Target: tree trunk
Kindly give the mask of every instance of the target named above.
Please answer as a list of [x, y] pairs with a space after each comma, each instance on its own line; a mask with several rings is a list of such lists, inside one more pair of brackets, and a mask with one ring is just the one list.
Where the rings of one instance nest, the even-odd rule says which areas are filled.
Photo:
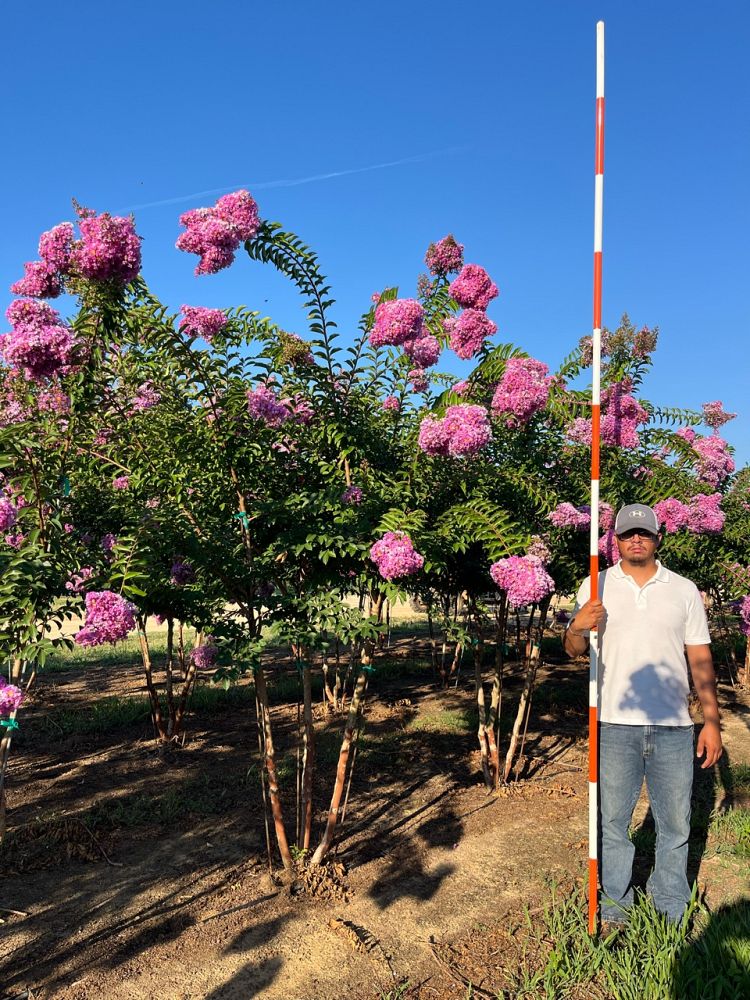
[[489, 743], [487, 729], [487, 711], [485, 701], [485, 695], [482, 671], [483, 644], [480, 636], [476, 636], [473, 645], [476, 696], [478, 715], [478, 727], [477, 734], [480, 751], [480, 759], [484, 780], [488, 789], [494, 788], [489, 763]]
[[303, 748], [302, 771], [302, 834], [301, 841], [298, 846], [304, 850], [308, 850], [310, 845], [313, 810], [313, 783], [315, 763], [315, 748], [312, 703], [312, 670], [308, 657], [303, 664], [302, 674], [303, 694]]
[[151, 706], [152, 718], [155, 729], [160, 740], [165, 741], [167, 737], [162, 718], [160, 701], [158, 693], [153, 682], [151, 657], [143, 619], [139, 619], [137, 631], [144, 669], [146, 684]]
[[549, 606], [551, 598], [546, 598], [539, 606], [536, 641], [532, 642], [528, 657], [524, 685], [521, 695], [511, 735], [509, 747], [505, 759], [503, 773], [503, 781], [507, 782], [512, 766], [518, 743], [521, 728], [526, 718], [527, 713], [530, 709], [530, 702], [534, 687], [535, 679], [541, 656], [541, 645]]
[[282, 863], [285, 869], [290, 870], [293, 866], [284, 823], [277, 776], [268, 695], [264, 670], [262, 666], [258, 666], [255, 675], [256, 692], [261, 713], [264, 755], [264, 763], [268, 778], [269, 796], [276, 837]]
[[175, 731], [175, 705], [173, 687], [174, 631], [174, 619], [170, 616], [167, 620], [167, 644], [165, 668], [165, 679], [168, 717], [167, 732], [168, 738], [172, 739], [177, 735]]

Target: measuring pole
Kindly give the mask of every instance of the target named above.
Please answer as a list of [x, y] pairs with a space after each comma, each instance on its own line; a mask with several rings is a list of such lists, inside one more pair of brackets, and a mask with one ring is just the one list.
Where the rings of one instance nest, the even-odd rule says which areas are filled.
[[[594, 255], [593, 310], [592, 414], [591, 478], [590, 571], [592, 601], [598, 597], [599, 551], [600, 412], [601, 331], [602, 325], [602, 243], [603, 221], [604, 139], [604, 23], [599, 21], [596, 28], [597, 40], [596, 78]], [[590, 644], [589, 695], [589, 851], [588, 930], [593, 935], [597, 928], [598, 876], [598, 685], [599, 636], [593, 633]]]

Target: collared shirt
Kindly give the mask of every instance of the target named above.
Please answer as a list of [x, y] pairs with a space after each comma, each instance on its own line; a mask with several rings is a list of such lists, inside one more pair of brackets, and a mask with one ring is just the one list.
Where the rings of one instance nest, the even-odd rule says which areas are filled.
[[[605, 621], [600, 630], [599, 695], [599, 717], [603, 722], [638, 725], [691, 725], [688, 709], [689, 682], [684, 646], [710, 644], [706, 614], [700, 594], [694, 583], [664, 567], [657, 561], [657, 572], [641, 588], [619, 563], [599, 573], [598, 592], [606, 612]], [[586, 579], [578, 591], [575, 612], [590, 598], [590, 578]]]

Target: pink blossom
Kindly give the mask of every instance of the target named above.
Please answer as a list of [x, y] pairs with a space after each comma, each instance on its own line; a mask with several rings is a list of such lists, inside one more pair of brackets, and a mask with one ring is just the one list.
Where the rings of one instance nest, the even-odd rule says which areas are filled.
[[420, 449], [428, 455], [448, 455], [448, 433], [443, 420], [432, 416], [427, 416], [420, 423], [418, 442]]
[[743, 599], [740, 609], [740, 627], [742, 632], [746, 635], [750, 636], [750, 594]]
[[399, 346], [409, 341], [417, 340], [423, 336], [424, 326], [424, 309], [417, 300], [408, 298], [384, 301], [379, 303], [376, 309], [374, 326], [370, 334], [370, 342], [373, 347], [379, 347], [387, 345]]
[[38, 407], [41, 412], [49, 412], [61, 415], [69, 413], [71, 406], [71, 402], [70, 397], [57, 386], [53, 386], [40, 392], [37, 398], [37, 403]]
[[612, 528], [603, 534], [599, 540], [598, 546], [599, 554], [604, 557], [609, 565], [614, 565], [619, 559], [619, 551], [616, 542], [616, 536]]
[[7, 717], [18, 710], [24, 698], [24, 693], [19, 687], [7, 683], [5, 677], [0, 677], [0, 716]]
[[58, 313], [45, 303], [31, 299], [18, 299], [11, 304], [5, 313], [14, 328], [0, 339], [0, 352], [8, 364], [22, 370], [28, 379], [35, 381], [45, 380], [70, 364], [76, 343], [73, 332], [64, 325]]
[[419, 338], [404, 342], [403, 346], [404, 352], [412, 363], [417, 367], [424, 369], [437, 363], [441, 350], [441, 348], [437, 338], [431, 335], [426, 335]]
[[248, 411], [252, 419], [265, 423], [267, 426], [277, 428], [283, 425], [290, 417], [290, 411], [286, 402], [280, 401], [272, 389], [265, 385], [259, 385], [255, 389], [247, 391]]
[[145, 506], [148, 509], [158, 509], [160, 506], [160, 498], [154, 497], [146, 501]]
[[548, 564], [552, 557], [551, 551], [545, 540], [539, 536], [533, 536], [526, 555], [539, 559], [544, 565]]
[[190, 210], [180, 217], [180, 224], [186, 227], [186, 231], [179, 236], [176, 245], [178, 249], [199, 255], [200, 260], [195, 270], [196, 275], [215, 273], [233, 263], [235, 252], [243, 241], [253, 239], [260, 225], [257, 206], [247, 191], [240, 190], [221, 197], [213, 207]]
[[398, 398], [394, 395], [390, 395], [385, 397], [382, 403], [383, 410], [399, 412], [400, 408], [400, 403]]
[[195, 578], [195, 571], [190, 562], [180, 557], [176, 557], [172, 563], [171, 568], [170, 583], [175, 586], [183, 586], [194, 582]]
[[692, 446], [698, 456], [696, 467], [698, 478], [714, 488], [726, 479], [735, 469], [735, 464], [728, 450], [728, 443], [716, 434], [708, 437], [698, 437], [693, 441]]
[[18, 508], [11, 500], [4, 496], [0, 495], [0, 532], [6, 532], [17, 523], [18, 513]]
[[684, 427], [677, 430], [676, 435], [680, 437], [692, 445], [698, 435], [696, 433], [692, 428], [688, 427]]
[[590, 523], [590, 513], [584, 511], [569, 502], [561, 502], [553, 511], [548, 514], [548, 518], [555, 527], [571, 527], [577, 530], [584, 530]]
[[497, 414], [507, 414], [506, 423], [507, 427], [517, 427], [529, 421], [534, 414], [546, 406], [549, 396], [551, 380], [548, 376], [548, 365], [531, 358], [509, 358], [506, 362], [503, 376], [495, 391], [492, 402], [493, 412]]
[[225, 328], [228, 322], [228, 317], [222, 310], [205, 307], [183, 305], [180, 311], [183, 317], [181, 327], [186, 333], [192, 336], [200, 336], [209, 343]]
[[487, 338], [493, 336], [497, 331], [497, 325], [489, 319], [481, 309], [468, 308], [460, 314], [458, 318], [450, 318], [445, 321], [445, 328], [449, 336], [450, 347], [462, 360], [467, 360], [478, 354]]
[[202, 670], [211, 669], [215, 664], [218, 657], [218, 648], [212, 635], [206, 635], [202, 643], [191, 650], [190, 659], [193, 665], [198, 669]]
[[[579, 340], [580, 358], [580, 362], [583, 367], [587, 367], [591, 365], [593, 361], [593, 338], [590, 336], [584, 336]], [[606, 331], [602, 331], [600, 340], [601, 352], [601, 357], [607, 357], [611, 352], [610, 334]]]
[[653, 508], [659, 524], [664, 526], [665, 530], [669, 533], [673, 533], [686, 526], [688, 519], [688, 509], [685, 504], [677, 498], [669, 497], [656, 503]]
[[111, 553], [117, 543], [117, 537], [111, 533], [107, 533], [101, 538], [100, 545], [101, 549], [106, 553]]
[[75, 643], [84, 646], [98, 646], [107, 642], [114, 643], [123, 638], [135, 627], [135, 609], [133, 605], [116, 593], [109, 591], [96, 592], [92, 591], [85, 596], [86, 614], [84, 626], [75, 637]]
[[5, 543], [9, 546], [17, 550], [20, 549], [26, 540], [26, 535], [17, 531], [16, 533], [5, 534]]
[[361, 503], [363, 498], [363, 492], [360, 487], [353, 485], [349, 485], [344, 491], [341, 496], [342, 501], [349, 504], [357, 505]]
[[425, 262], [432, 275], [443, 276], [449, 273], [459, 271], [463, 264], [463, 245], [456, 242], [453, 236], [449, 234], [442, 239], [429, 245], [425, 257]]
[[534, 555], [512, 556], [496, 561], [490, 568], [490, 574], [497, 587], [506, 592], [509, 603], [516, 608], [541, 601], [554, 592], [555, 585], [553, 580], [547, 572], [541, 559]]
[[131, 413], [142, 412], [152, 408], [160, 403], [162, 396], [155, 388], [151, 381], [147, 381], [138, 386], [131, 403]]
[[456, 383], [451, 387], [451, 391], [458, 396], [462, 396], [469, 395], [471, 391], [471, 382], [468, 380], [463, 380]]
[[702, 404], [702, 408], [704, 416], [704, 423], [708, 426], [716, 430], [727, 422], [735, 418], [737, 414], [724, 411], [722, 401], [718, 400], [717, 401], [707, 402]]
[[410, 381], [412, 390], [416, 393], [422, 393], [426, 392], [429, 386], [429, 381], [424, 371], [418, 367], [408, 372], [407, 379]]
[[74, 266], [83, 277], [96, 281], [112, 281], [123, 285], [133, 280], [139, 274], [141, 263], [140, 239], [136, 233], [133, 218], [112, 216], [106, 213], [100, 215], [86, 214], [79, 218], [80, 240], [74, 244], [73, 255]]
[[725, 518], [724, 512], [720, 510], [722, 495], [717, 492], [710, 495], [700, 494], [692, 497], [687, 506], [687, 527], [689, 531], [698, 534], [717, 534], [721, 532], [724, 526]]
[[112, 486], [114, 490], [123, 491], [129, 489], [129, 477], [125, 475], [123, 476], [115, 477], [112, 482]]
[[[300, 393], [296, 393], [291, 402], [291, 415], [293, 420], [302, 425], [307, 425], [312, 422], [315, 416], [315, 410], [311, 402], [303, 397]], [[283, 404], [289, 406], [288, 401], [282, 401]]]
[[73, 253], [74, 227], [70, 222], [64, 222], [41, 234], [38, 251], [41, 259], [50, 271], [65, 275], [69, 273]]
[[449, 292], [453, 299], [463, 308], [485, 310], [491, 300], [498, 295], [498, 288], [492, 281], [487, 273], [481, 266], [467, 263], [449, 287]]
[[65, 585], [65, 589], [73, 593], [82, 593], [85, 589], [86, 584], [94, 574], [94, 570], [91, 566], [81, 567], [81, 568], [70, 576]]
[[415, 550], [412, 541], [405, 532], [387, 532], [382, 538], [373, 544], [370, 551], [370, 558], [375, 564], [381, 577], [389, 581], [411, 575], [419, 571], [424, 566], [424, 557]]
[[467, 404], [458, 404], [447, 408], [445, 416], [441, 419], [430, 416], [423, 419], [420, 425], [418, 442], [421, 450], [430, 455], [449, 455], [456, 458], [467, 457], [477, 454], [491, 441], [492, 433], [487, 411], [483, 406]]
[[56, 298], [62, 293], [62, 285], [58, 274], [41, 261], [33, 261], [24, 263], [24, 277], [12, 284], [10, 289], [13, 294], [27, 296], [35, 298]]

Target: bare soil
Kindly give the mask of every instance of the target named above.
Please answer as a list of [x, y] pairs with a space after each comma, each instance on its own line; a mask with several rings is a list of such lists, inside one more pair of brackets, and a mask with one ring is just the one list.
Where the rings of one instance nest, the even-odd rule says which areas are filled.
[[[48, 1000], [146, 1000], [164, 997], [185, 1000], [378, 998], [408, 982], [399, 997], [450, 1000], [466, 997], [466, 982], [498, 984], [503, 963], [519, 961], [513, 932], [527, 908], [541, 907], [551, 878], [568, 890], [583, 881], [587, 854], [585, 665], [557, 663], [542, 668], [519, 782], [488, 796], [482, 784], [471, 717], [474, 692], [467, 676], [449, 691], [436, 689], [429, 670], [414, 661], [427, 655], [426, 645], [404, 640], [388, 653], [403, 660], [404, 670], [374, 677], [344, 825], [333, 858], [321, 869], [300, 868], [292, 878], [269, 868], [266, 853], [254, 710], [241, 706], [191, 715], [186, 744], [167, 758], [157, 755], [147, 720], [86, 737], [55, 732], [61, 710], [86, 712], [102, 696], [142, 694], [138, 663], [42, 675], [12, 752], [8, 793], [9, 835], [4, 846], [0, 910], [0, 995]], [[701, 843], [693, 845], [694, 873], [711, 906], [747, 893], [746, 874], [738, 860], [705, 852]], [[746, 695], [721, 685], [727, 754], [732, 763], [750, 763], [750, 704]], [[328, 800], [343, 721], [317, 707], [319, 767], [316, 791], [318, 828]], [[297, 703], [275, 705], [273, 715], [285, 778], [288, 827], [293, 821]], [[505, 697], [506, 737], [521, 681], [519, 665], [510, 665]], [[712, 776], [697, 773], [696, 795], [714, 797]], [[647, 815], [643, 798], [637, 818]], [[495, 978], [485, 976], [494, 962]]]

